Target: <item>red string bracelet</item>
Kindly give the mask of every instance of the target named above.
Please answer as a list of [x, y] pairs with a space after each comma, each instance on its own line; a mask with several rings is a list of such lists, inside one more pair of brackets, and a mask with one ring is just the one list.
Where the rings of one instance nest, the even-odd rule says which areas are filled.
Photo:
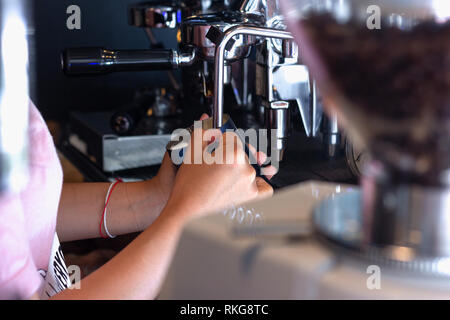
[[[113, 182], [109, 188], [109, 189], [106, 196], [105, 203], [100, 222], [99, 227], [99, 232], [101, 237], [105, 239], [109, 238], [113, 238], [116, 236], [111, 236], [107, 230], [105, 216], [107, 211], [107, 207], [112, 193], [117, 184], [118, 184], [123, 181], [121, 180], [123, 179], [117, 178], [115, 182]], [[103, 224], [108, 235], [104, 235], [102, 231], [102, 226]]]

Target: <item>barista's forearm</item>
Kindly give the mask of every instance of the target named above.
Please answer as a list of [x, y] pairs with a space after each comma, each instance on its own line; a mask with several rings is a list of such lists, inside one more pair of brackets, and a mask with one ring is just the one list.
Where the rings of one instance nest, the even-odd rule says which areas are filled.
[[[113, 191], [108, 205], [107, 222], [107, 227], [111, 234], [116, 235], [124, 234], [143, 230], [157, 218], [166, 203], [168, 195], [163, 195], [156, 177], [150, 181], [130, 183], [121, 183], [117, 184]], [[67, 241], [99, 237], [99, 226], [104, 206], [105, 198], [110, 183], [64, 183], [58, 212], [57, 231], [61, 241]]]
[[156, 297], [163, 281], [175, 249], [183, 226], [186, 220], [179, 209], [166, 207], [161, 215], [157, 218], [155, 222], [112, 259], [103, 266], [82, 280], [80, 284], [80, 289], [67, 289], [51, 298], [53, 299], [152, 299]]

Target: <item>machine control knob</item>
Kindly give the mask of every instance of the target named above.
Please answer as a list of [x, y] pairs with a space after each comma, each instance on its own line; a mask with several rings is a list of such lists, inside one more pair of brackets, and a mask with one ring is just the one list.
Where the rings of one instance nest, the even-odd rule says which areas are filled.
[[[208, 39], [216, 45], [219, 44], [224, 33], [219, 28], [212, 26], [211, 26], [208, 31], [206, 35], [207, 40]], [[233, 46], [235, 44], [235, 40], [234, 39], [230, 39], [227, 43], [225, 47], [225, 49], [229, 51]]]

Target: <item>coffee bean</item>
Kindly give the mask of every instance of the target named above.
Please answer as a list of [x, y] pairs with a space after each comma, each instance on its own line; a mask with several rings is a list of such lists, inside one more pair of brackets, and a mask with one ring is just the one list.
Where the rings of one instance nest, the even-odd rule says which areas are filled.
[[398, 123], [399, 127], [407, 123], [419, 123], [416, 128], [408, 128], [402, 131], [386, 129], [371, 139], [372, 147], [380, 158], [398, 169], [410, 173], [415, 182], [436, 185], [442, 185], [442, 172], [450, 167], [450, 22], [440, 24], [433, 21], [425, 21], [408, 30], [401, 30], [395, 27], [385, 26], [378, 30], [369, 30], [365, 25], [354, 21], [341, 25], [330, 14], [312, 14], [300, 24], [305, 29], [322, 61], [334, 85], [352, 105], [364, 111], [369, 122], [372, 117], [383, 120], [387, 123]]

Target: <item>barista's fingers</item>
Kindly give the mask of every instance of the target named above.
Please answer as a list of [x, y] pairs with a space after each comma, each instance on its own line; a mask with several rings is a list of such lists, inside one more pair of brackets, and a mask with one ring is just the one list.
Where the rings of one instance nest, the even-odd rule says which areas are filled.
[[261, 178], [259, 177], [257, 177], [255, 181], [258, 191], [258, 198], [264, 198], [271, 197], [273, 194], [273, 188], [266, 182]]
[[258, 165], [263, 166], [267, 160], [267, 156], [264, 152], [260, 151], [257, 151], [253, 145], [249, 144], [247, 144], [249, 150], [253, 156], [255, 158], [256, 158]]
[[266, 176], [269, 180], [273, 178], [273, 176], [277, 174], [278, 173], [278, 169], [275, 167], [271, 165], [269, 166], [261, 167], [261, 171], [260, 169], [261, 175], [262, 175]]
[[[201, 138], [202, 150], [208, 145], [210, 141], [205, 141], [205, 137], [204, 139], [205, 133], [206, 131], [201, 128], [201, 126], [199, 127], [194, 127], [194, 129], [191, 133], [190, 145], [191, 147], [193, 143], [196, 143], [200, 141]], [[202, 121], [207, 119], [210, 117], [205, 113], [203, 113], [198, 121]]]
[[267, 160], [267, 156], [264, 152], [260, 151], [258, 153], [257, 151], [257, 156], [256, 156], [258, 164], [261, 166], [264, 165]]
[[207, 163], [211, 164], [217, 161], [217, 159], [215, 159], [215, 151], [217, 146], [220, 142], [222, 133], [219, 129], [209, 129], [204, 131], [203, 135], [202, 154], [202, 159]]
[[168, 152], [166, 151], [163, 158], [161, 165], [161, 170], [169, 170], [174, 174], [176, 174], [177, 169], [170, 156]]
[[224, 158], [224, 164], [232, 164], [241, 165], [247, 163], [248, 165], [248, 159], [244, 150], [243, 145], [241, 140], [236, 133], [227, 131], [222, 136], [222, 140], [217, 149], [218, 151], [223, 152]]
[[203, 144], [202, 142], [203, 149], [207, 147], [209, 145], [216, 141], [219, 142], [221, 141], [222, 134], [220, 130], [218, 129], [208, 129], [203, 132]]
[[247, 144], [249, 151], [254, 158], [256, 158], [257, 162], [260, 166], [265, 162], [267, 157], [264, 157], [265, 156], [264, 153], [261, 152], [263, 156], [263, 158], [260, 159], [259, 157], [260, 157], [259, 152], [257, 152], [257, 151], [253, 145], [249, 144]]
[[222, 136], [223, 140], [223, 147], [229, 146], [230, 147], [234, 147], [231, 149], [232, 148], [228, 149], [231, 150], [239, 149], [243, 150], [243, 145], [241, 140], [235, 132], [229, 131], [225, 131]]
[[267, 155], [263, 152], [261, 151], [257, 152], [255, 148], [250, 144], [248, 144], [249, 151], [252, 153], [253, 157], [255, 157], [259, 166], [261, 166], [261, 174], [265, 176], [270, 180], [274, 175], [278, 173], [278, 169], [272, 166], [267, 166], [263, 167], [267, 160]]

